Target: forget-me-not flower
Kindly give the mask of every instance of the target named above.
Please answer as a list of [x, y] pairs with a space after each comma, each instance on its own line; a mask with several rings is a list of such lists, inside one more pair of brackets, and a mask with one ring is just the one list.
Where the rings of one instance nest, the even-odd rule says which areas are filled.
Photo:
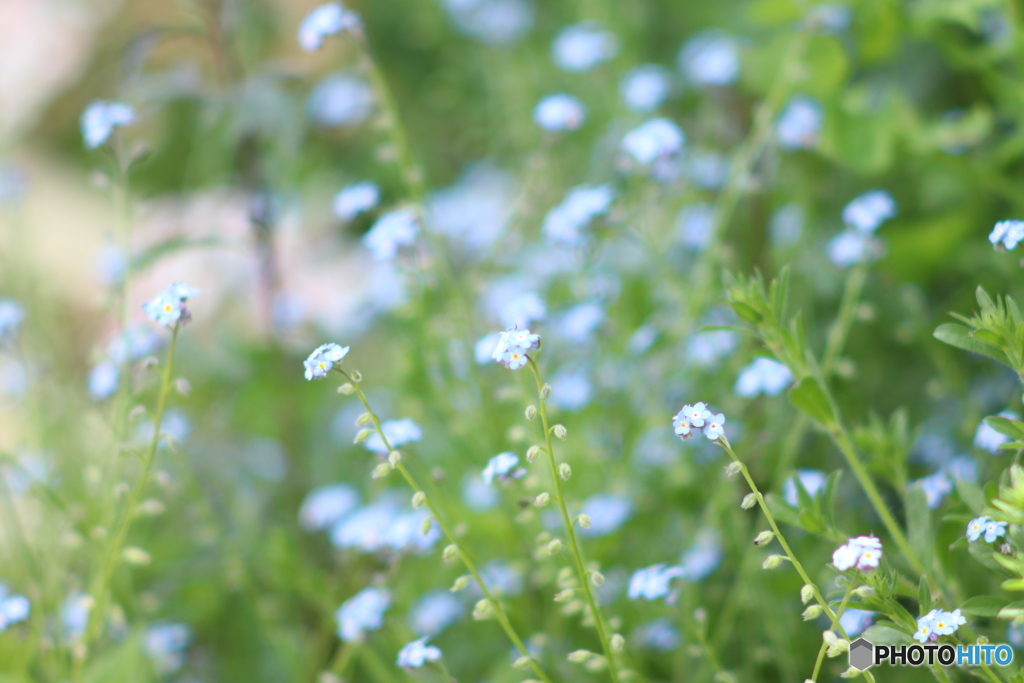
[[517, 468], [519, 461], [519, 457], [513, 453], [509, 452], [503, 452], [491, 458], [482, 472], [482, 478], [489, 486], [496, 477], [499, 481], [505, 481], [510, 478], [518, 478], [526, 474], [522, 468]]
[[672, 579], [682, 577], [685, 573], [681, 566], [668, 566], [664, 563], [659, 563], [643, 569], [637, 570], [630, 579], [627, 593], [628, 599], [635, 600], [642, 598], [646, 600], [655, 600], [667, 597], [670, 592], [670, 583]]
[[679, 67], [691, 83], [700, 86], [726, 86], [736, 82], [740, 72], [739, 49], [736, 40], [723, 32], [715, 30], [708, 30], [695, 35], [683, 46], [678, 59]]
[[26, 597], [10, 593], [8, 587], [0, 582], [0, 632], [4, 631], [11, 626], [27, 619], [30, 613], [30, 602]]
[[338, 624], [338, 634], [340, 639], [345, 642], [352, 642], [358, 640], [363, 633], [381, 628], [383, 624], [383, 614], [391, 606], [391, 595], [387, 590], [369, 586], [343, 603], [336, 612], [335, 617]]
[[527, 352], [540, 349], [540, 335], [534, 334], [527, 329], [520, 330], [514, 326], [498, 334], [498, 341], [492, 353], [492, 359], [504, 365], [510, 369], [515, 370], [525, 365], [529, 359]]
[[0, 342], [7, 340], [12, 340], [16, 334], [25, 316], [25, 311], [21, 304], [15, 301], [6, 299], [0, 300]]
[[169, 287], [158, 294], [142, 307], [147, 316], [154, 322], [169, 327], [182, 324], [190, 319], [191, 315], [186, 306], [186, 301], [197, 296], [199, 291], [189, 287], [183, 282], [174, 283]]
[[595, 185], [585, 184], [571, 188], [561, 203], [546, 214], [542, 226], [542, 233], [546, 239], [554, 243], [575, 246], [583, 244], [585, 236], [583, 230], [596, 218], [607, 213], [615, 197], [614, 187], [610, 184]]
[[306, 531], [316, 531], [330, 528], [359, 505], [359, 493], [352, 487], [346, 484], [333, 484], [316, 489], [308, 494], [303, 501], [299, 511], [299, 523]]
[[340, 2], [332, 2], [315, 8], [304, 18], [298, 30], [298, 41], [303, 50], [310, 52], [318, 50], [326, 37], [338, 34], [344, 31], [358, 29], [361, 25], [361, 19], [358, 13], [345, 8]]
[[320, 346], [311, 353], [304, 362], [305, 378], [310, 381], [323, 378], [332, 370], [335, 364], [339, 364], [351, 348], [347, 346], [343, 347], [335, 343], [328, 343]]
[[[381, 424], [381, 428], [392, 449], [397, 448], [407, 443], [417, 442], [422, 439], [422, 430], [416, 422], [409, 418], [385, 421]], [[379, 434], [375, 432], [363, 443], [367, 449], [380, 454], [386, 455], [388, 450]]]
[[411, 629], [415, 634], [432, 636], [441, 632], [447, 627], [461, 619], [464, 611], [462, 602], [448, 590], [440, 589], [427, 593], [419, 598], [411, 607], [408, 620]]
[[1013, 250], [1022, 241], [1024, 241], [1024, 221], [1018, 220], [1005, 220], [996, 223], [992, 231], [989, 236], [989, 241], [995, 246], [999, 246], [1000, 244], [1008, 250]]
[[869, 234], [875, 232], [882, 223], [896, 215], [896, 204], [891, 195], [883, 190], [872, 190], [861, 195], [850, 201], [843, 210], [842, 217], [845, 224], [863, 234]]
[[[1002, 453], [999, 449], [1002, 445], [1010, 441], [1009, 437], [994, 429], [983, 420], [978, 423], [973, 443], [975, 447], [989, 452], [995, 455]], [[1014, 420], [1020, 420], [1020, 415], [1012, 411], [1004, 410], [996, 416]]]
[[839, 571], [845, 571], [855, 566], [859, 570], [867, 572], [878, 567], [882, 554], [882, 545], [878, 538], [867, 536], [860, 536], [849, 540], [847, 544], [839, 547], [833, 554], [833, 564]]
[[373, 181], [362, 181], [346, 185], [336, 194], [333, 200], [333, 209], [336, 216], [341, 220], [346, 222], [350, 221], [360, 214], [371, 210], [377, 206], [380, 198], [380, 189]]
[[362, 76], [350, 71], [341, 71], [326, 76], [317, 83], [308, 96], [306, 106], [308, 115], [318, 125], [326, 128], [355, 126], [367, 120], [374, 110], [376, 102], [372, 87]]
[[568, 94], [559, 93], [544, 97], [536, 106], [533, 112], [533, 118], [536, 124], [547, 131], [555, 133], [575, 130], [582, 126], [586, 119], [586, 108], [578, 99]]
[[658, 108], [670, 95], [672, 88], [671, 77], [668, 69], [659, 65], [647, 64], [636, 67], [628, 72], [620, 83], [620, 94], [627, 107], [632, 111], [639, 113], [648, 113]]
[[591, 521], [591, 527], [581, 529], [579, 533], [584, 536], [595, 537], [606, 536], [616, 531], [627, 521], [632, 517], [634, 508], [631, 500], [624, 496], [600, 493], [587, 498], [583, 503], [580, 512], [588, 516]]
[[134, 122], [136, 116], [134, 108], [126, 103], [109, 101], [101, 101], [97, 100], [90, 103], [83, 112], [80, 118], [80, 125], [85, 147], [90, 150], [97, 148], [105, 143], [113, 132], [115, 128], [127, 126]]
[[398, 654], [397, 661], [397, 665], [404, 668], [417, 668], [422, 667], [427, 661], [436, 661], [440, 659], [442, 655], [440, 649], [432, 645], [426, 645], [429, 636], [425, 636], [417, 640], [411, 642], [402, 647]]
[[400, 248], [412, 245], [420, 230], [418, 219], [415, 211], [411, 208], [406, 207], [388, 212], [377, 219], [370, 231], [363, 236], [362, 241], [375, 260], [386, 261], [394, 259]]
[[770, 358], [758, 357], [749, 365], [742, 369], [734, 387], [735, 393], [739, 396], [749, 398], [762, 394], [770, 396], [775, 396], [782, 392], [792, 381], [792, 374], [787, 365]]
[[612, 58], [618, 53], [619, 42], [616, 36], [596, 22], [582, 22], [564, 28], [556, 37], [552, 44], [551, 52], [554, 63], [561, 69], [572, 72], [587, 72], [600, 63]]
[[193, 635], [191, 630], [187, 625], [179, 623], [158, 622], [147, 627], [144, 635], [143, 646], [158, 672], [162, 675], [168, 675], [176, 672], [181, 669], [185, 661], [185, 651], [191, 643]]
[[781, 147], [788, 150], [809, 149], [815, 147], [818, 143], [824, 116], [822, 109], [818, 102], [806, 96], [796, 96], [787, 103], [776, 122], [775, 127], [776, 137]]
[[623, 137], [621, 145], [623, 150], [639, 164], [646, 166], [659, 159], [675, 155], [682, 151], [686, 141], [685, 133], [673, 122], [666, 118], [656, 118], [646, 122], [630, 131]]

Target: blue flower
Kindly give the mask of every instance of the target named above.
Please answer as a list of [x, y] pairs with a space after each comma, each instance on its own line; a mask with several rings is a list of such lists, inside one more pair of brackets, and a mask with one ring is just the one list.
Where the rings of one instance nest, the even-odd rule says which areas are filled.
[[688, 361], [698, 367], [710, 368], [714, 366], [721, 360], [731, 354], [740, 343], [736, 333], [729, 330], [708, 330], [710, 331], [699, 332], [691, 337], [687, 345], [685, 354]]
[[534, 23], [535, 12], [533, 4], [527, 0], [442, 0], [457, 30], [467, 36], [493, 46], [507, 45], [517, 42], [527, 33]]
[[944, 497], [953, 490], [953, 484], [946, 473], [941, 470], [910, 483], [919, 485], [924, 492], [926, 497], [926, 504], [931, 509], [937, 508], [941, 503]]
[[391, 606], [391, 594], [386, 590], [369, 586], [342, 604], [336, 612], [335, 617], [338, 624], [338, 637], [345, 642], [357, 641], [366, 632], [379, 629], [383, 626], [383, 614]]
[[583, 502], [580, 512], [588, 516], [592, 522], [590, 528], [581, 529], [579, 533], [584, 536], [595, 537], [606, 536], [616, 531], [633, 516], [633, 503], [628, 497], [610, 494], [597, 494], [588, 498]]
[[130, 105], [119, 102], [97, 101], [90, 102], [80, 117], [80, 125], [85, 147], [89, 149], [95, 149], [107, 141], [115, 128], [130, 125], [135, 121], [135, 111]]
[[710, 190], [718, 190], [726, 183], [730, 170], [730, 159], [725, 155], [714, 151], [696, 150], [688, 155], [685, 167], [686, 175], [694, 185], [700, 188]]
[[0, 632], [4, 631], [15, 624], [26, 620], [30, 613], [30, 602], [26, 597], [10, 593], [6, 585], [0, 583]]
[[1016, 220], [1004, 220], [996, 223], [992, 231], [988, 237], [993, 246], [997, 246], [1001, 243], [1007, 250], [1013, 250], [1022, 241], [1024, 241], [1024, 221]]
[[749, 365], [742, 369], [733, 390], [740, 397], [752, 398], [762, 393], [769, 396], [775, 396], [781, 393], [792, 381], [792, 374], [787, 365], [769, 358], [759, 357]]
[[486, 483], [478, 473], [464, 477], [461, 487], [463, 502], [471, 509], [478, 512], [484, 512], [494, 508], [500, 501], [500, 494], [491, 486]]
[[320, 346], [311, 353], [304, 362], [305, 378], [309, 381], [326, 377], [336, 364], [340, 364], [341, 360], [346, 356], [351, 348], [347, 346], [343, 347], [335, 343], [328, 343]]
[[871, 625], [876, 613], [871, 611], [863, 610], [855, 608], [847, 608], [840, 617], [840, 624], [849, 637], [855, 637], [859, 635]]
[[619, 41], [614, 34], [606, 30], [597, 22], [582, 22], [565, 28], [557, 35], [552, 45], [552, 58], [556, 66], [566, 71], [575, 72], [587, 72], [600, 63], [614, 57], [619, 51]]
[[740, 68], [738, 43], [730, 36], [717, 30], [708, 30], [695, 35], [683, 46], [678, 59], [679, 67], [692, 83], [699, 86], [711, 85], [726, 86], [735, 82], [739, 76]]
[[833, 34], [842, 31], [849, 25], [852, 11], [849, 5], [829, 2], [825, 2], [815, 5], [810, 8], [805, 19], [806, 25], [810, 28], [826, 34]]
[[675, 123], [666, 118], [656, 118], [648, 121], [628, 132], [622, 139], [622, 148], [627, 153], [638, 163], [645, 166], [657, 160], [676, 155], [682, 151], [686, 140], [685, 134]]
[[505, 481], [510, 478], [519, 478], [525, 475], [525, 470], [517, 467], [519, 460], [518, 456], [510, 452], [503, 452], [491, 458], [482, 472], [482, 478], [486, 484], [491, 485], [496, 477], [500, 481]]
[[361, 25], [361, 20], [358, 13], [344, 8], [341, 3], [335, 2], [317, 7], [308, 14], [300, 25], [298, 32], [298, 41], [303, 50], [310, 52], [318, 50], [326, 37], [340, 33], [344, 31], [358, 29]]
[[0, 205], [7, 204], [13, 204], [19, 202], [28, 190], [28, 179], [24, 169], [20, 166], [13, 163], [4, 162], [0, 162]]
[[577, 246], [584, 242], [585, 237], [582, 231], [596, 218], [607, 213], [615, 197], [615, 191], [612, 184], [594, 185], [583, 184], [572, 188], [561, 203], [546, 214], [541, 228], [545, 238], [554, 243]]
[[[495, 595], [511, 597], [520, 593], [523, 586], [522, 572], [516, 567], [498, 560], [487, 562], [480, 570], [480, 575], [488, 589]], [[474, 583], [472, 587], [474, 595], [483, 595]]]
[[[1009, 437], [997, 431], [982, 420], [978, 425], [973, 442], [975, 447], [989, 452], [994, 455], [998, 455], [1002, 452], [998, 448], [1009, 441]], [[1021, 420], [1020, 415], [1012, 411], [1006, 410], [999, 413], [997, 417], [1001, 417], [1014, 420]]]
[[620, 82], [620, 94], [627, 107], [632, 111], [643, 114], [648, 113], [658, 108], [668, 97], [671, 93], [672, 87], [670, 71], [660, 65], [646, 64], [637, 67], [628, 72]]
[[73, 640], [84, 633], [94, 604], [93, 598], [80, 592], [73, 592], [64, 602], [61, 611], [61, 618], [63, 623], [65, 634], [69, 640]]
[[489, 161], [481, 161], [469, 165], [460, 175], [456, 183], [446, 188], [433, 192], [429, 197], [427, 206], [429, 228], [445, 236], [462, 249], [465, 256], [479, 258], [486, 257], [488, 252], [503, 235], [513, 211], [517, 196], [516, 184], [510, 174]]
[[[422, 430], [416, 422], [408, 418], [396, 420], [389, 420], [382, 423], [381, 428], [392, 450], [405, 444], [422, 440]], [[363, 444], [368, 450], [385, 455], [389, 452], [379, 434], [373, 433]]]
[[726, 420], [724, 414], [719, 414], [711, 415], [707, 418], [707, 422], [702, 430], [705, 436], [710, 440], [715, 440], [724, 436], [724, 424]]
[[185, 659], [185, 651], [192, 641], [192, 631], [186, 624], [159, 622], [151, 625], [146, 629], [144, 640], [145, 651], [152, 661], [159, 674], [168, 675], [176, 672], [183, 667]]
[[718, 532], [712, 528], [706, 527], [699, 530], [693, 543], [682, 555], [680, 562], [685, 574], [684, 579], [691, 582], [699, 581], [708, 576], [715, 570], [721, 561], [723, 554]]
[[20, 325], [24, 318], [25, 314], [24, 308], [18, 303], [12, 300], [0, 300], [0, 342], [7, 341], [12, 341], [17, 332]]
[[440, 659], [442, 655], [440, 649], [435, 646], [426, 646], [429, 636], [425, 636], [417, 640], [409, 643], [402, 647], [398, 654], [397, 661], [397, 665], [404, 668], [417, 668], [422, 667], [427, 661], [436, 661]]
[[793, 202], [779, 207], [772, 213], [769, 226], [772, 243], [778, 248], [787, 248], [799, 243], [805, 220], [805, 212], [802, 206]]
[[555, 133], [576, 130], [586, 121], [586, 107], [576, 98], [568, 94], [560, 93], [544, 97], [536, 106], [533, 112], [533, 118], [536, 124], [547, 131]]
[[199, 291], [189, 287], [182, 282], [176, 282], [158, 294], [142, 307], [147, 316], [154, 322], [169, 327], [182, 324], [188, 321], [191, 316], [186, 306], [186, 301], [198, 295]]
[[372, 114], [376, 105], [373, 89], [365, 79], [353, 72], [341, 71], [324, 77], [313, 89], [308, 96], [306, 107], [310, 118], [318, 125], [324, 127], [351, 127], [362, 123]]
[[549, 402], [557, 408], [571, 412], [577, 412], [582, 410], [590, 404], [593, 392], [593, 386], [584, 367], [574, 368], [570, 367], [561, 369], [551, 377], [550, 385], [552, 389]]
[[814, 100], [805, 96], [797, 96], [790, 100], [781, 113], [775, 125], [775, 133], [780, 146], [787, 150], [810, 149], [818, 144], [820, 131], [823, 123], [824, 115], [820, 105]]
[[636, 600], [642, 598], [646, 600], [655, 600], [668, 597], [670, 592], [670, 583], [672, 579], [682, 577], [685, 573], [681, 566], [668, 566], [664, 563], [659, 563], [636, 571], [630, 579], [627, 594], [629, 600]]
[[336, 216], [341, 220], [346, 222], [350, 221], [361, 213], [371, 210], [377, 206], [380, 198], [380, 191], [377, 185], [371, 181], [363, 181], [347, 185], [334, 196], [333, 203], [333, 209]]
[[896, 206], [895, 202], [889, 193], [882, 190], [872, 190], [861, 195], [848, 203], [842, 213], [843, 222], [863, 234], [869, 234], [875, 232], [882, 223], [896, 215]]
[[400, 248], [412, 245], [420, 230], [416, 212], [411, 208], [406, 207], [388, 212], [383, 215], [375, 222], [370, 231], [363, 236], [362, 243], [368, 249], [375, 260], [386, 261], [394, 259]]
[[299, 523], [306, 531], [315, 531], [322, 530], [335, 525], [357, 506], [359, 502], [359, 493], [352, 487], [346, 484], [335, 484], [316, 489], [307, 494], [300, 508], [299, 515]]
[[92, 368], [88, 376], [88, 390], [90, 395], [96, 400], [102, 400], [109, 397], [116, 391], [119, 384], [120, 371], [118, 365], [109, 359], [105, 359]]
[[525, 365], [529, 359], [528, 352], [540, 349], [540, 335], [531, 333], [529, 329], [520, 330], [515, 325], [498, 334], [498, 341], [492, 353], [492, 359], [504, 365], [511, 370], [516, 370]]
[[448, 590], [440, 589], [428, 593], [419, 598], [411, 607], [408, 619], [411, 630], [416, 634], [434, 636], [461, 619], [464, 611], [462, 603]]
[[855, 230], [844, 230], [830, 241], [828, 247], [829, 259], [836, 265], [843, 268], [862, 263], [866, 263], [881, 257], [884, 253], [884, 248], [882, 244], [871, 236]]
[[1006, 531], [1007, 523], [1003, 521], [988, 521], [985, 526], [985, 534], [984, 538], [985, 542], [990, 543], [994, 542], [998, 538], [1004, 536]]
[[701, 252], [707, 248], [713, 233], [716, 221], [716, 214], [713, 206], [705, 202], [684, 207], [678, 215], [676, 224], [678, 233], [683, 244], [688, 248], [694, 251]]
[[660, 618], [639, 627], [636, 633], [636, 639], [645, 648], [658, 651], [670, 651], [676, 649], [682, 640], [679, 631], [669, 618]]
[[823, 487], [827, 480], [827, 473], [814, 469], [800, 469], [792, 476], [785, 481], [782, 488], [783, 498], [790, 506], [797, 507], [799, 504], [799, 498], [798, 491], [795, 480], [798, 478], [800, 483], [811, 498]]

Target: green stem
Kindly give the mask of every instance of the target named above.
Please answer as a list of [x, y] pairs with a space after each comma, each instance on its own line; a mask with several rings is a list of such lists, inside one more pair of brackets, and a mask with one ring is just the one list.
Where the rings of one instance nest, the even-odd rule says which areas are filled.
[[[138, 504], [146, 488], [158, 449], [161, 434], [160, 429], [172, 383], [173, 363], [180, 325], [175, 325], [163, 371], [153, 423], [153, 433], [143, 459], [143, 469], [134, 486], [107, 551], [103, 567], [93, 586], [93, 595], [96, 601], [91, 612], [83, 640], [87, 653], [89, 645], [101, 635], [110, 591], [109, 583], [112, 577], [125, 543]], [[73, 680], [80, 679], [85, 659], [84, 657], [75, 662]]]
[[[400, 458], [393, 465], [402, 475], [415, 493], [421, 493], [425, 496], [424, 501], [449, 543], [455, 547], [461, 560], [480, 588], [485, 598], [490, 604], [500, 625], [521, 654], [529, 659], [530, 666], [536, 676], [546, 683], [551, 683], [551, 680], [531, 654], [513, 627], [503, 608], [487, 587], [470, 557], [460, 544], [432, 500], [414, 478]], [[345, 370], [338, 368], [340, 372], [352, 386], [357, 396], [369, 415], [376, 432], [380, 437], [389, 455], [393, 450], [382, 428], [380, 420], [369, 404], [368, 400], [357, 382]]]
[[529, 364], [535, 378], [539, 402], [538, 412], [541, 418], [545, 441], [545, 445], [555, 488], [554, 498], [558, 505], [574, 560], [578, 579], [581, 584], [586, 600], [591, 610], [595, 625], [609, 668], [610, 675], [613, 683], [619, 683], [618, 673], [602, 613], [594, 597], [584, 563], [581, 549], [575, 531], [574, 525], [565, 503], [562, 482], [553, 451], [552, 434], [547, 415], [543, 384], [537, 365], [532, 358], [528, 358]]
[[838, 619], [837, 615], [832, 611], [816, 585], [810, 578], [794, 554], [779, 528], [762, 495], [751, 477], [745, 464], [739, 460], [724, 434], [716, 441], [728, 454], [733, 461], [738, 465], [743, 476], [755, 497], [773, 532], [791, 562], [805, 584], [811, 586], [815, 599], [825, 612], [834, 627], [844, 639], [848, 638]]
[[353, 662], [358, 648], [356, 643], [344, 643], [339, 649], [329, 667], [329, 671], [339, 676], [343, 677], [349, 667]]

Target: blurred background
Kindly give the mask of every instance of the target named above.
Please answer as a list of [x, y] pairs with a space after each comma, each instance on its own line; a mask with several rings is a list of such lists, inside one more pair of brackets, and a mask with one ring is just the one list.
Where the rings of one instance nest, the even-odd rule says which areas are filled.
[[[716, 3], [496, 0], [356, 1], [366, 40], [328, 35], [319, 50], [303, 50], [296, 32], [316, 3], [290, 0], [179, 0], [163, 3], [104, 0], [0, 0], [0, 299], [19, 302], [25, 319], [0, 352], [0, 445], [7, 488], [0, 583], [33, 603], [27, 624], [0, 629], [0, 681], [393, 681], [409, 676], [391, 662], [409, 636], [433, 633], [458, 681], [521, 681], [500, 628], [470, 620], [475, 595], [448, 599], [458, 569], [440, 562], [438, 540], [395, 543], [389, 533], [411, 513], [400, 481], [369, 479], [378, 457], [352, 442], [361, 408], [332, 381], [307, 385], [300, 361], [323, 341], [346, 345], [382, 418], [414, 420], [413, 463], [511, 605], [515, 623], [559, 681], [602, 677], [564, 661], [566, 652], [598, 645], [577, 614], [552, 603], [559, 566], [535, 552], [556, 532], [529, 502], [550, 484], [541, 470], [499, 486], [484, 485], [480, 472], [499, 451], [523, 453], [538, 435], [520, 416], [533, 397], [529, 376], [489, 364], [488, 335], [518, 322], [544, 334], [543, 369], [557, 417], [569, 427], [570, 507], [615, 521], [585, 539], [587, 554], [609, 577], [602, 599], [629, 642], [629, 663], [643, 680], [801, 680], [810, 675], [824, 623], [803, 624], [793, 572], [766, 573], [749, 541], [764, 523], [737, 509], [743, 487], [721, 477], [722, 455], [705, 443], [679, 445], [668, 425], [682, 403], [704, 399], [729, 416], [727, 433], [763, 488], [783, 501], [788, 480], [795, 550], [822, 573], [835, 540], [800, 517], [792, 477], [796, 469], [830, 473], [843, 463], [826, 437], [795, 423], [784, 398], [755, 400], [736, 380], [762, 350], [749, 336], [719, 327], [739, 324], [726, 305], [721, 273], [792, 270], [791, 306], [804, 312], [811, 347], [823, 348], [854, 270], [866, 277], [829, 375], [894, 510], [912, 483], [933, 476], [936, 548], [954, 544], [969, 510], [951, 492], [958, 476], [984, 484], [1001, 470], [975, 436], [981, 417], [1021, 406], [1016, 376], [932, 340], [947, 311], [973, 311], [975, 286], [1019, 295], [1020, 262], [985, 239], [995, 221], [1024, 214], [1021, 6], [1004, 0], [733, 1]], [[179, 279], [200, 290], [178, 344], [174, 392], [146, 499], [154, 501], [127, 537], [147, 558], [116, 570], [103, 635], [81, 647], [120, 483], [135, 482], [159, 382], [149, 358], [162, 358], [170, 333], [147, 321], [140, 306]], [[371, 584], [395, 594], [386, 625], [338, 670], [337, 606]], [[688, 576], [667, 604], [629, 601], [624, 588], [631, 571], [658, 562], [687, 566]], [[96, 100], [129, 103], [135, 118], [95, 150], [82, 145], [82, 112]], [[390, 211], [423, 205], [421, 232], [383, 259], [367, 237]], [[863, 237], [843, 207], [875, 188], [886, 191], [895, 209], [874, 236]], [[840, 525], [859, 535], [882, 527], [851, 485], [840, 490]], [[969, 596], [996, 589], [963, 551], [941, 560]], [[326, 521], [312, 522], [309, 493], [337, 483], [356, 499]], [[686, 138], [675, 146], [644, 133], [649, 158], [625, 141], [646, 123], [663, 118]], [[340, 190], [369, 179], [380, 199], [354, 216], [341, 207]], [[582, 184], [607, 196], [551, 216]], [[555, 108], [550, 121], [537, 106], [552, 94], [568, 94], [583, 110]], [[1010, 637], [1002, 621], [982, 624], [999, 643]], [[846, 664], [828, 660], [820, 680], [833, 680]], [[183, 624], [188, 631], [154, 636], [153, 625]], [[388, 517], [375, 528], [355, 513]]]

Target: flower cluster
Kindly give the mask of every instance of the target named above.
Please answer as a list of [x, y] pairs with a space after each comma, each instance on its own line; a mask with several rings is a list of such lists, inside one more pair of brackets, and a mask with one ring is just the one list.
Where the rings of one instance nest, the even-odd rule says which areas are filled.
[[995, 246], [999, 246], [1000, 244], [1008, 250], [1013, 250], [1022, 241], [1024, 241], [1024, 221], [1018, 220], [1004, 220], [996, 223], [992, 231], [989, 236], [989, 241]]
[[855, 566], [859, 570], [867, 572], [878, 568], [882, 554], [882, 544], [878, 538], [871, 536], [861, 536], [850, 539], [848, 543], [839, 547], [833, 554], [833, 565], [840, 571], [845, 571]]
[[692, 405], [684, 405], [681, 409], [673, 418], [673, 426], [676, 435], [685, 440], [691, 437], [696, 429], [700, 429], [708, 439], [714, 441], [724, 436], [724, 424], [726, 420], [724, 414], [712, 414], [707, 408], [706, 403], [698, 402]]
[[402, 647], [398, 654], [397, 661], [397, 665], [404, 668], [420, 668], [427, 662], [431, 662], [439, 660], [442, 655], [441, 650], [435, 646], [426, 644], [428, 640], [429, 636], [425, 636], [417, 640], [411, 642]]
[[320, 48], [325, 38], [345, 31], [358, 29], [361, 25], [361, 18], [358, 13], [343, 7], [342, 3], [334, 2], [317, 7], [308, 14], [301, 24], [298, 31], [298, 42], [304, 51], [313, 52]]
[[87, 106], [80, 118], [80, 125], [84, 143], [87, 149], [96, 149], [107, 141], [115, 128], [127, 126], [133, 123], [136, 117], [135, 110], [130, 105], [119, 102], [95, 101]]
[[199, 291], [189, 287], [183, 282], [174, 283], [143, 305], [143, 309], [150, 320], [167, 327], [172, 327], [183, 324], [191, 319], [191, 315], [186, 306], [186, 301], [197, 296]]
[[934, 608], [926, 615], [919, 618], [917, 624], [918, 628], [914, 635], [915, 639], [922, 643], [929, 641], [936, 641], [939, 636], [953, 634], [959, 626], [966, 623], [966, 618], [961, 616], [959, 608], [950, 613]]
[[383, 614], [391, 605], [391, 594], [386, 590], [373, 587], [368, 587], [348, 600], [340, 606], [335, 615], [338, 626], [338, 634], [340, 639], [345, 642], [357, 641], [363, 633], [381, 628], [383, 624]]
[[498, 340], [491, 357], [494, 361], [504, 364], [507, 368], [515, 370], [525, 365], [529, 359], [527, 352], [540, 349], [540, 335], [531, 333], [529, 329], [518, 330], [515, 325], [500, 333]]
[[670, 583], [672, 579], [685, 576], [685, 570], [679, 566], [668, 566], [664, 563], [659, 563], [643, 569], [637, 570], [630, 579], [627, 593], [629, 600], [636, 600], [642, 598], [648, 600], [655, 600], [668, 597], [670, 593]]
[[518, 456], [510, 452], [503, 452], [491, 458], [482, 472], [482, 478], [486, 484], [491, 485], [496, 477], [500, 481], [505, 481], [509, 479], [518, 479], [526, 475], [525, 468], [517, 467], [519, 460]]
[[830, 259], [837, 265], [844, 267], [871, 261], [884, 255], [884, 245], [872, 236], [882, 223], [896, 215], [897, 209], [895, 202], [889, 193], [882, 190], [871, 190], [850, 201], [843, 210], [842, 219], [847, 228], [831, 240], [828, 246]]
[[984, 533], [984, 541], [987, 543], [992, 543], [998, 538], [1004, 536], [1006, 531], [1007, 523], [1000, 521], [993, 521], [987, 516], [981, 516], [971, 521], [968, 525], [966, 535], [970, 542], [976, 542]]
[[324, 378], [333, 368], [335, 363], [339, 363], [347, 354], [350, 347], [343, 347], [334, 343], [328, 343], [320, 346], [312, 352], [304, 362], [305, 372], [305, 379], [310, 380]]

